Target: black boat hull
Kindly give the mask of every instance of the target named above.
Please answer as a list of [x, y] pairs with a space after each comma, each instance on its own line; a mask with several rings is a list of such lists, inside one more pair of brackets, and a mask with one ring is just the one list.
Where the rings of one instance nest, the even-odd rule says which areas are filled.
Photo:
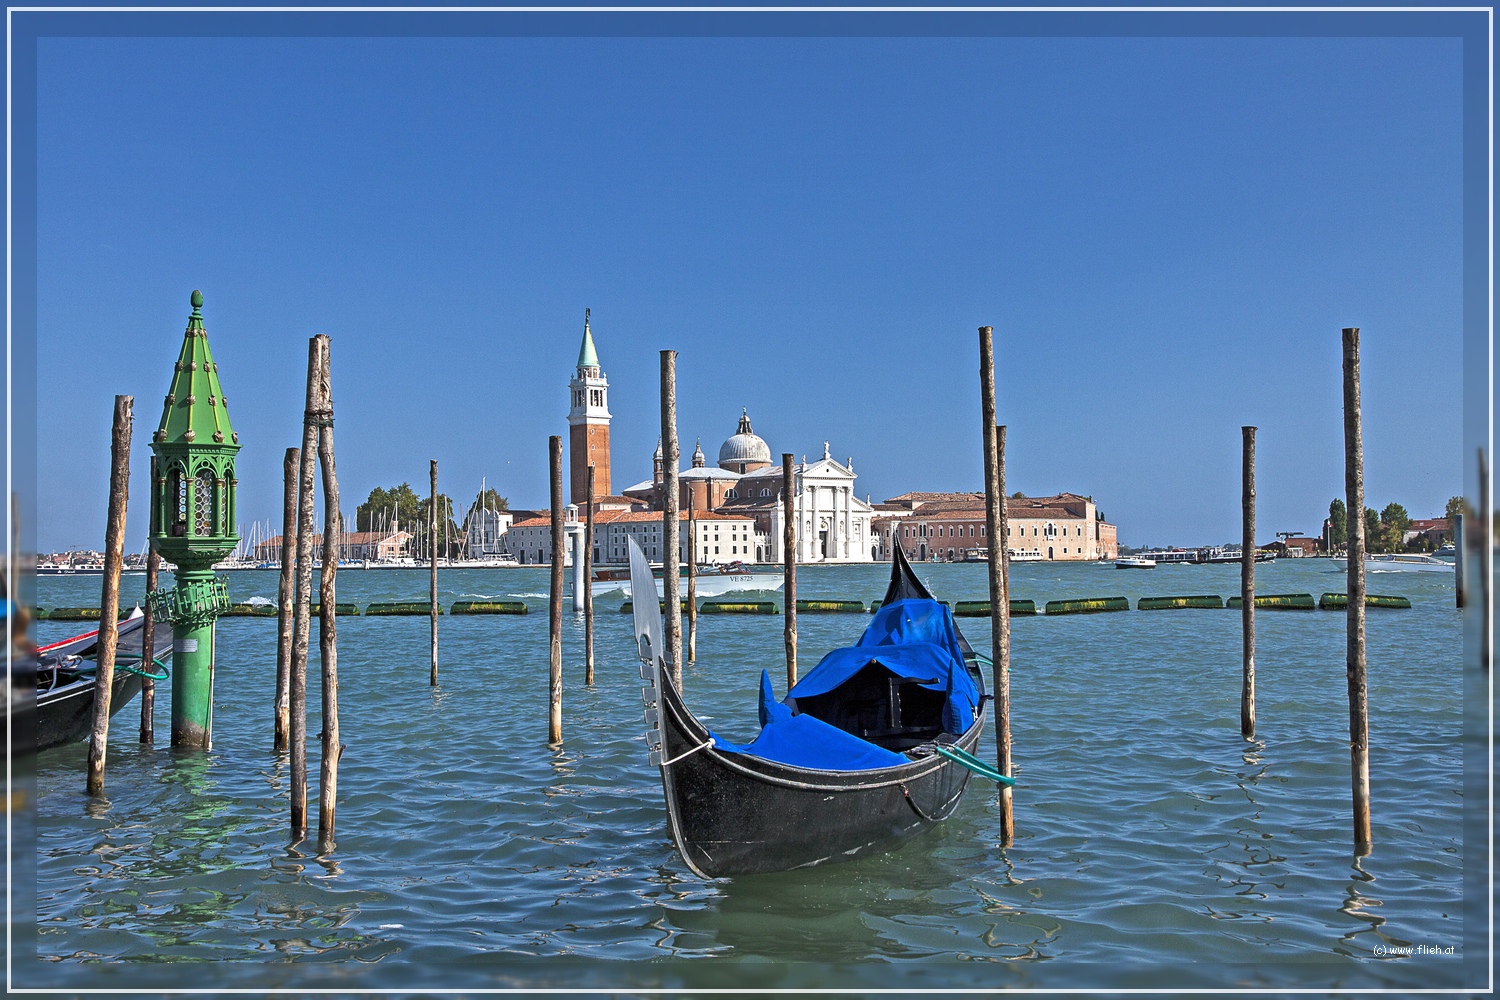
[[[797, 768], [704, 746], [710, 734], [686, 708], [668, 682], [662, 694], [662, 775], [672, 837], [683, 859], [696, 874], [705, 877], [739, 876], [829, 863], [883, 850], [924, 832], [951, 815], [958, 805], [972, 772], [935, 754], [897, 767], [865, 771], [822, 771]], [[982, 709], [975, 722], [954, 744], [972, 753], [984, 726]]]
[[[92, 676], [38, 694], [35, 709], [31, 714], [35, 735], [35, 748], [39, 751], [82, 740], [89, 736], [92, 728], [96, 685]], [[112, 718], [142, 690], [142, 679], [139, 675], [117, 668], [113, 679], [110, 707]]]

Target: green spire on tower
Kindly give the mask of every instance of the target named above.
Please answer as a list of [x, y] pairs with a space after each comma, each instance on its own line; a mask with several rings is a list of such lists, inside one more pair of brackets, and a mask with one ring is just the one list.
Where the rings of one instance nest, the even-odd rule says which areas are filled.
[[582, 368], [588, 367], [599, 368], [600, 366], [594, 343], [591, 335], [589, 319], [591, 310], [586, 308], [585, 315], [585, 326], [583, 339], [578, 360], [577, 367]]

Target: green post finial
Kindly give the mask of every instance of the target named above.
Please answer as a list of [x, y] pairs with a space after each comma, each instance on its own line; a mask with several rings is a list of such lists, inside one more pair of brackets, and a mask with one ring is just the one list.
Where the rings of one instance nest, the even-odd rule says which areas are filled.
[[201, 291], [195, 289], [192, 293], [190, 299], [191, 305], [193, 309], [193, 315], [201, 318], [199, 311], [203, 304], [203, 297]]

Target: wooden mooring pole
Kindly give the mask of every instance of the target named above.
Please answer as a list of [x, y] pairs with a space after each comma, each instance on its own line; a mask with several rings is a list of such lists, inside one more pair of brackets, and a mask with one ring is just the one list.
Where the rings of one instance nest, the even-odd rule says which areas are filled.
[[[151, 598], [158, 586], [160, 559], [153, 540], [158, 531], [158, 505], [153, 502], [148, 504], [149, 511], [148, 552], [145, 575], [144, 623], [142, 629], [142, 656], [141, 669], [148, 672], [153, 669], [155, 641], [155, 616]], [[154, 709], [155, 681], [149, 676], [142, 678], [139, 742], [146, 747], [154, 745]], [[157, 488], [158, 470], [157, 456], [153, 455], [150, 464], [150, 482], [152, 492]], [[148, 497], [155, 494], [148, 491]]]
[[1359, 328], [1346, 328], [1342, 330], [1346, 500], [1348, 513], [1346, 653], [1346, 673], [1350, 713], [1351, 774], [1355, 855], [1367, 855], [1372, 848], [1368, 748], [1368, 710], [1366, 664], [1365, 605], [1365, 534], [1359, 348]]
[[291, 748], [290, 825], [293, 842], [303, 840], [307, 832], [306, 730], [307, 726], [306, 683], [309, 642], [314, 523], [314, 494], [318, 436], [317, 414], [320, 391], [322, 353], [315, 337], [310, 339], [302, 447], [300, 451], [296, 545], [295, 590], [293, 616], [293, 640], [289, 676], [289, 705]]
[[696, 536], [695, 497], [690, 484], [688, 497], [687, 592], [687, 618], [688, 622], [687, 643], [687, 663], [696, 663], [696, 631], [697, 625], [696, 586], [697, 540]]
[[278, 638], [277, 669], [273, 709], [274, 717], [274, 749], [277, 753], [288, 751], [290, 742], [290, 681], [294, 626], [294, 609], [296, 594], [296, 554], [299, 448], [286, 448], [283, 467], [284, 488], [278, 599]]
[[1453, 518], [1453, 538], [1455, 549], [1455, 595], [1456, 609], [1463, 610], [1466, 604], [1466, 560], [1467, 556], [1466, 515], [1460, 510]]
[[562, 656], [561, 643], [565, 545], [563, 524], [562, 459], [562, 440], [560, 436], [550, 436], [549, 441], [551, 540], [551, 561], [549, 607], [549, 712], [548, 743], [554, 745], [562, 743]]
[[430, 494], [428, 531], [429, 535], [430, 563], [430, 686], [438, 686], [438, 624], [439, 613], [438, 590], [437, 499], [438, 462], [430, 459]]
[[1240, 720], [1242, 738], [1253, 739], [1255, 731], [1255, 555], [1256, 511], [1255, 476], [1255, 444], [1256, 426], [1242, 426], [1242, 545], [1241, 578], [1242, 622], [1242, 682]]
[[[1494, 562], [1494, 555], [1492, 535], [1494, 522], [1487, 455], [1481, 447], [1478, 451], [1478, 508], [1476, 540], [1478, 544], [1479, 560], [1478, 571], [1481, 615], [1480, 656], [1482, 669], [1488, 672], [1491, 666], [1493, 621], [1494, 611], [1491, 596], [1491, 585]], [[1463, 553], [1460, 549], [1456, 554], [1459, 559], [1463, 559]]]
[[[1005, 428], [996, 423], [996, 396], [992, 326], [981, 326], [979, 331], [982, 421], [986, 491], [986, 523], [992, 634], [992, 683], [994, 695], [997, 759], [997, 768], [1002, 775], [1012, 776], [1011, 741], [1009, 709], [1010, 622], [1008, 588], [1008, 518], [1004, 474], [1004, 446]], [[1013, 789], [1003, 783], [1000, 788], [1001, 847], [1012, 845], [1014, 837]]]
[[587, 507], [585, 515], [585, 538], [583, 547], [584, 569], [585, 667], [585, 684], [591, 687], [594, 683], [594, 614], [592, 590], [595, 490], [595, 465], [590, 463], [587, 470]]
[[796, 548], [797, 530], [794, 493], [795, 477], [792, 453], [782, 453], [782, 498], [784, 589], [784, 637], [788, 691], [796, 684], [798, 671], [797, 664], [796, 573]]
[[[679, 512], [679, 481], [678, 472], [680, 457], [677, 433], [675, 368], [676, 350], [662, 350], [661, 355], [661, 413], [664, 462], [662, 556], [665, 610], [665, 630], [664, 643], [673, 684], [680, 693], [682, 689], [682, 620], [680, 603], [679, 550], [681, 531]], [[632, 596], [641, 600], [641, 594]]]
[[334, 849], [338, 764], [343, 748], [340, 738], [338, 700], [336, 600], [336, 579], [342, 523], [334, 450], [330, 339], [324, 334], [313, 338], [320, 342], [319, 417], [319, 452], [324, 494], [324, 521], [320, 591], [320, 654], [322, 679], [321, 698], [322, 714], [319, 829], [319, 853], [326, 853]]
[[133, 413], [133, 396], [116, 395], [114, 406], [111, 451], [111, 466], [98, 641], [91, 741], [87, 770], [86, 792], [91, 796], [101, 796], [104, 790], [104, 774], [111, 703], [114, 664], [118, 641], [119, 586], [123, 561], [124, 536], [129, 489], [129, 466]]

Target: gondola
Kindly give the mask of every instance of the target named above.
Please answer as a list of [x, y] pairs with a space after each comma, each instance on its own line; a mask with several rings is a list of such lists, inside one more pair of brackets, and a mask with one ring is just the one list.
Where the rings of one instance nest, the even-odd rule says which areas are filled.
[[[742, 747], [717, 736], [692, 715], [663, 671], [661, 617], [657, 606], [636, 601], [633, 612], [646, 704], [650, 760], [660, 770], [671, 838], [688, 868], [703, 878], [738, 876], [818, 865], [878, 852], [929, 829], [954, 813], [973, 772], [1006, 784], [1014, 783], [973, 756], [984, 725], [984, 682], [976, 654], [961, 634], [948, 609], [932, 598], [897, 548], [887, 593], [857, 646], [832, 651], [778, 704], [765, 671], [761, 680], [759, 737]], [[649, 580], [649, 565], [632, 540], [631, 569]]]
[[[92, 728], [98, 629], [38, 649], [35, 660], [14, 665], [19, 674], [12, 679], [12, 746], [17, 752], [40, 751], [85, 739]], [[142, 662], [145, 614], [138, 608], [118, 623], [118, 641], [110, 707], [112, 717], [140, 692], [145, 675], [166, 680], [166, 673], [153, 664]], [[159, 628], [153, 638], [153, 659], [163, 664], [172, 652], [171, 628]]]

